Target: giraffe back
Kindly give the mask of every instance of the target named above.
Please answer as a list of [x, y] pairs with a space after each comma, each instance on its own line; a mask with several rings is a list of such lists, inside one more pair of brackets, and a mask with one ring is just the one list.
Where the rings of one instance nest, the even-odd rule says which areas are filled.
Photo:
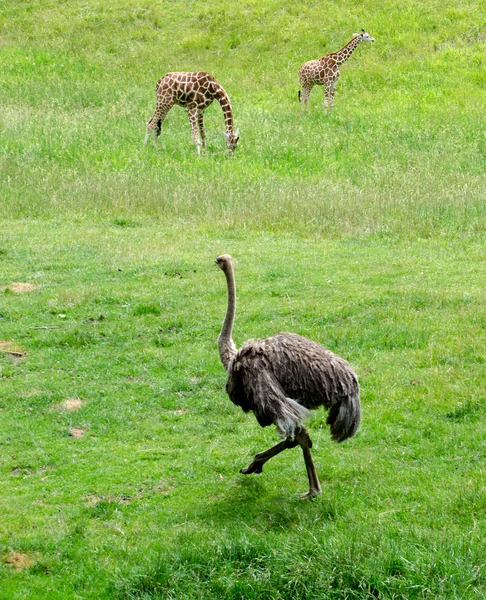
[[156, 88], [157, 101], [163, 103], [174, 103], [183, 107], [193, 104], [196, 105], [199, 109], [203, 109], [210, 105], [214, 99], [218, 98], [221, 88], [213, 76], [205, 72], [169, 72], [158, 81]]
[[327, 82], [339, 77], [339, 69], [335, 58], [332, 53], [319, 59], [309, 61], [303, 64], [299, 72], [300, 81], [302, 85], [308, 84], [317, 85], [323, 85]]

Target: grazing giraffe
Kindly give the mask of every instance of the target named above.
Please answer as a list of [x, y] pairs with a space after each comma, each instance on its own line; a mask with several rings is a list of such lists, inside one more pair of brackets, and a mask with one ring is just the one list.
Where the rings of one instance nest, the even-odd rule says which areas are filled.
[[160, 134], [162, 122], [171, 108], [176, 104], [183, 107], [187, 110], [192, 131], [193, 140], [199, 156], [201, 146], [206, 147], [206, 137], [203, 120], [204, 116], [204, 110], [216, 99], [221, 105], [225, 119], [226, 129], [225, 135], [227, 148], [231, 154], [236, 147], [239, 139], [237, 131], [233, 131], [233, 115], [229, 98], [223, 87], [209, 74], [205, 72], [170, 72], [159, 80], [156, 87], [156, 108], [152, 118], [148, 121], [145, 139], [145, 146], [151, 133], [155, 129], [154, 144]]
[[372, 37], [362, 29], [360, 34], [353, 34], [351, 41], [339, 51], [325, 55], [321, 59], [309, 61], [303, 64], [299, 72], [302, 95], [299, 89], [299, 97], [301, 104], [308, 109], [308, 102], [311, 91], [314, 85], [325, 85], [324, 110], [328, 108], [331, 113], [334, 102], [334, 95], [340, 74], [339, 70], [339, 66], [345, 62], [357, 47], [360, 42], [374, 42], [374, 38]]

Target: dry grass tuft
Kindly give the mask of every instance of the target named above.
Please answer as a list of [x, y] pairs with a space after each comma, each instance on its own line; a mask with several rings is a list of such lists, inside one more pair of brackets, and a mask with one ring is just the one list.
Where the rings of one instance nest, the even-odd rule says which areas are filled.
[[7, 555], [3, 558], [4, 563], [12, 567], [14, 571], [19, 572], [25, 569], [30, 567], [35, 562], [35, 558], [29, 554], [12, 551]]
[[5, 340], [0, 340], [0, 351], [6, 354], [11, 356], [13, 358], [22, 358], [26, 353], [19, 345], [11, 341]]
[[35, 284], [22, 282], [14, 282], [16, 283], [12, 283], [7, 286], [10, 291], [16, 293], [21, 293], [33, 291], [39, 288], [39, 286]]
[[54, 408], [59, 409], [63, 409], [71, 411], [80, 409], [85, 403], [79, 398], [68, 398], [61, 402], [54, 405]]
[[69, 436], [75, 438], [82, 438], [85, 434], [87, 430], [85, 429], [87, 428], [81, 428], [71, 427], [69, 431]]

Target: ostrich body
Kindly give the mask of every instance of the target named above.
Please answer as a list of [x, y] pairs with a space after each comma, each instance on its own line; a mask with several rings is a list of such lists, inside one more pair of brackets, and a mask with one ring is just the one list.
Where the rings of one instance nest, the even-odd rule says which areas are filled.
[[302, 497], [310, 497], [321, 493], [321, 488], [311, 454], [312, 441], [302, 423], [309, 411], [322, 405], [329, 410], [327, 422], [330, 426], [332, 439], [339, 442], [353, 436], [358, 428], [360, 420], [360, 403], [357, 376], [346, 361], [322, 346], [302, 336], [291, 333], [280, 333], [269, 338], [249, 340], [238, 351], [232, 339], [232, 330], [236, 306], [236, 292], [232, 259], [228, 254], [217, 257], [216, 262], [226, 276], [228, 295], [227, 311], [218, 340], [218, 346], [221, 360], [227, 372], [226, 390], [232, 402], [247, 412], [252, 411], [262, 428], [274, 423], [284, 439], [273, 447], [256, 455], [250, 465], [239, 472], [244, 474], [261, 473], [264, 465], [269, 459], [286, 449], [301, 445], [309, 481], [309, 492]]

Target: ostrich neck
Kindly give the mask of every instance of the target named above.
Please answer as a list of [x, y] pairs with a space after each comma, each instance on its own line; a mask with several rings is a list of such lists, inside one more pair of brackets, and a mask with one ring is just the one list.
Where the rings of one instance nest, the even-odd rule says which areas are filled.
[[227, 310], [220, 334], [218, 338], [218, 346], [221, 360], [226, 370], [228, 370], [231, 361], [236, 354], [237, 350], [232, 338], [232, 329], [235, 315], [236, 303], [236, 290], [233, 270], [232, 268], [225, 271], [225, 275], [227, 283], [228, 301]]

